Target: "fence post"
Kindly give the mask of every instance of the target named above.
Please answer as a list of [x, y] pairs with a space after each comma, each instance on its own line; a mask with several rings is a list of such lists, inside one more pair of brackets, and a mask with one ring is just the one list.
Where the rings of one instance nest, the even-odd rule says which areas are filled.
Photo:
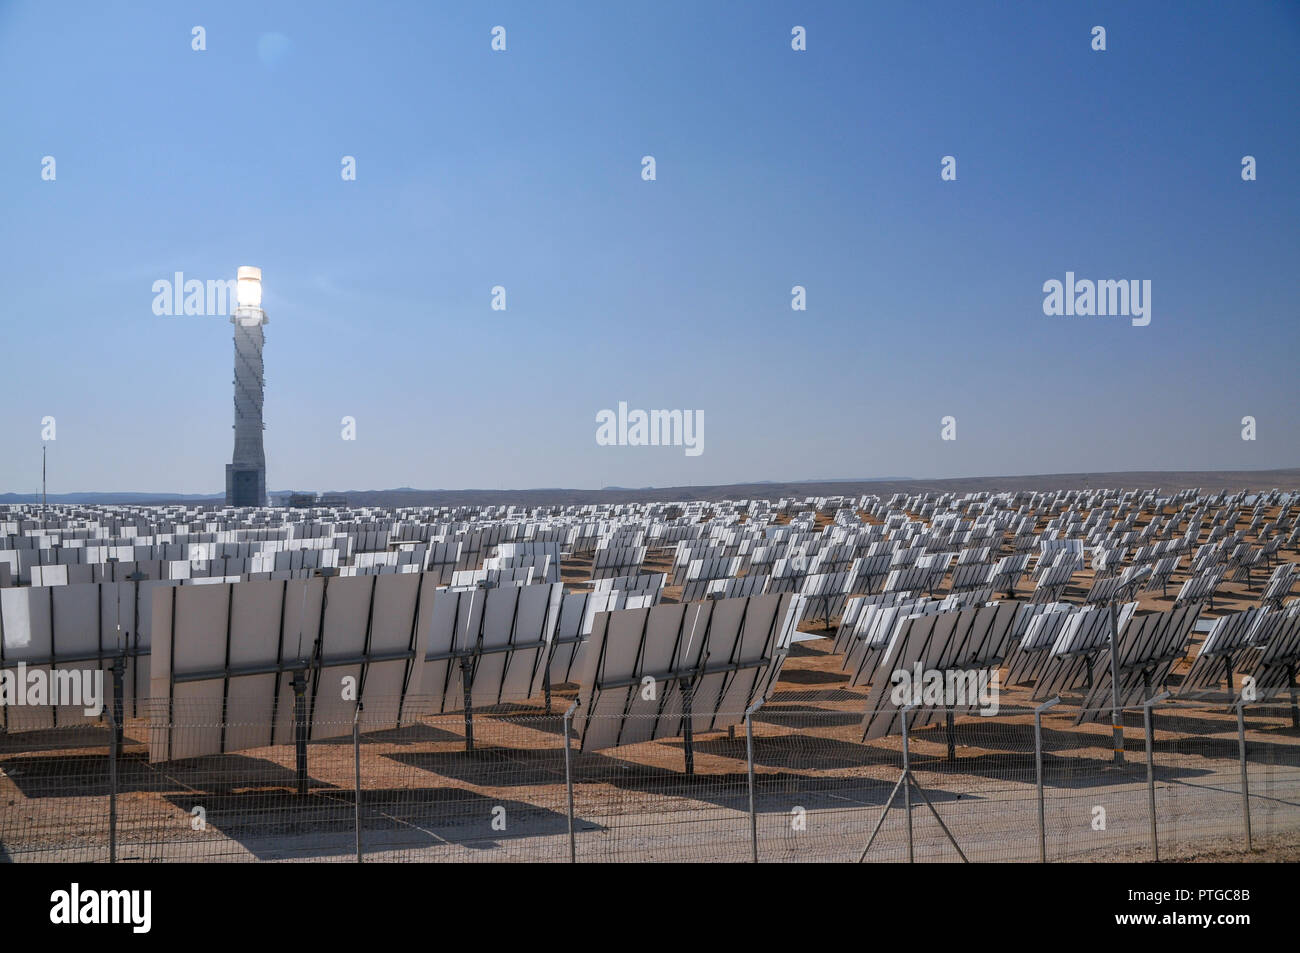
[[110, 728], [109, 751], [109, 769], [110, 781], [109, 804], [109, 863], [116, 863], [117, 807], [118, 775], [118, 720], [112, 707], [110, 705], [109, 714]]
[[1037, 816], [1039, 847], [1039, 858], [1041, 863], [1046, 863], [1045, 828], [1044, 781], [1041, 729], [1041, 719], [1042, 713], [1060, 702], [1059, 694], [1034, 710], [1034, 731], [1037, 793]]
[[908, 713], [913, 706], [908, 706], [901, 709], [903, 780], [904, 807], [906, 818], [908, 858], [908, 863], [914, 863], [914, 848], [913, 823], [911, 811], [910, 782], [910, 757], [908, 723]]
[[758, 864], [758, 840], [756, 816], [755, 781], [755, 774], [753, 748], [752, 715], [761, 702], [749, 706], [744, 715], [747, 753], [748, 796], [751, 842], [751, 857], [753, 863]]
[[1113, 763], [1118, 766], [1124, 763], [1124, 736], [1122, 724], [1123, 713], [1119, 701], [1118, 645], [1118, 616], [1116, 602], [1112, 597], [1109, 607], [1109, 649], [1112, 689], [1112, 719]]
[[1251, 822], [1249, 784], [1248, 776], [1244, 714], [1245, 699], [1241, 699], [1236, 704], [1238, 727], [1239, 752], [1241, 779], [1243, 817], [1248, 851], [1253, 850]]
[[574, 792], [571, 761], [570, 740], [570, 728], [572, 715], [580, 703], [576, 698], [566, 711], [563, 718], [564, 755], [567, 796], [567, 816], [569, 847], [569, 857], [570, 863], [576, 863], [576, 845], [574, 799]]
[[363, 863], [361, 815], [361, 798], [362, 794], [361, 779], [361, 768], [359, 738], [359, 716], [363, 709], [363, 703], [358, 701], [354, 715], [353, 728], [352, 732], [354, 752], [354, 814], [356, 863]]
[[1151, 850], [1153, 862], [1159, 860], [1154, 777], [1152, 706], [1168, 698], [1170, 693], [1164, 692], [1147, 700], [1143, 705], [1147, 769], [1148, 799]]

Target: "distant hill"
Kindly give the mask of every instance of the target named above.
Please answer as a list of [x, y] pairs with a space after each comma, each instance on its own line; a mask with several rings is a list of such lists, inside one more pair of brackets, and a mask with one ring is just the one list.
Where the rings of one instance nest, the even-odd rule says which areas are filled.
[[[1003, 491], [1108, 488], [1138, 489], [1155, 487], [1172, 491], [1199, 487], [1205, 491], [1278, 489], [1300, 491], [1300, 468], [1247, 471], [1138, 471], [954, 478], [950, 479], [881, 479], [786, 482], [756, 482], [711, 486], [581, 489], [552, 488], [505, 490], [469, 489], [399, 489], [327, 491], [344, 495], [352, 505], [392, 506], [569, 504], [737, 499], [874, 494], [886, 497], [895, 493]], [[133, 504], [202, 503], [221, 505], [223, 494], [115, 493], [85, 492], [49, 495], [49, 503]], [[39, 494], [0, 494], [0, 503], [40, 503]], [[280, 497], [289, 491], [272, 491], [272, 497]]]
[[414, 490], [340, 491], [352, 504], [386, 506], [518, 504], [525, 505], [707, 500], [874, 494], [886, 497], [895, 493], [1075, 489], [1113, 487], [1132, 489], [1157, 487], [1169, 490], [1200, 488], [1207, 491], [1279, 489], [1300, 491], [1300, 468], [1253, 471], [1143, 471], [933, 479], [746, 483], [712, 486], [685, 486], [635, 489], [610, 487], [597, 490], [561, 489], [491, 490]]

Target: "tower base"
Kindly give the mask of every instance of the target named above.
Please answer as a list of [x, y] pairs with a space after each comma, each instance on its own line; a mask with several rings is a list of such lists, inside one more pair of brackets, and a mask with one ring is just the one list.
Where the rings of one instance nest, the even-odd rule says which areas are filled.
[[225, 495], [226, 505], [245, 507], [261, 507], [267, 505], [267, 497], [264, 468], [239, 466], [227, 463], [225, 470], [226, 482]]

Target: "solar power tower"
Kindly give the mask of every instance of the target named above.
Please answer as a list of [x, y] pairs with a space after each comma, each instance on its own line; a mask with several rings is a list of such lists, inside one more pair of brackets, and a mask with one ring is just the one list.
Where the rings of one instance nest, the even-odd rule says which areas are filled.
[[226, 466], [226, 504], [234, 506], [265, 506], [267, 501], [263, 436], [263, 404], [264, 386], [263, 363], [264, 325], [269, 321], [261, 306], [261, 268], [240, 265], [237, 272], [236, 308], [230, 319], [234, 327], [235, 358], [234, 363], [234, 447], [231, 463]]

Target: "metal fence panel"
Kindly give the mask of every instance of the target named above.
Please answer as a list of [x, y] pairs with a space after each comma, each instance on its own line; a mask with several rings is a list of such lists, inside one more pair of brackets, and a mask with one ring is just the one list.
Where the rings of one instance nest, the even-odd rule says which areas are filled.
[[[1074, 725], [1075, 708], [1065, 703], [1043, 712], [1037, 750], [1032, 710], [1003, 709], [987, 717], [966, 712], [907, 732], [907, 763], [913, 783], [902, 782], [905, 748], [900, 734], [863, 742], [861, 697], [825, 690], [783, 693], [748, 718], [732, 712], [740, 727], [581, 753], [573, 736], [566, 750], [565, 711], [572, 701], [557, 691], [550, 709], [533, 699], [457, 714], [437, 714], [432, 698], [371, 698], [346, 721], [315, 725], [317, 737], [196, 758], [150, 761], [150, 742], [161, 732], [272, 738], [269, 721], [195, 703], [162, 709], [144, 703], [126, 722], [114, 773], [110, 721], [0, 733], [0, 859], [12, 861], [454, 861], [710, 861], [759, 862], [947, 861], [1038, 861], [1038, 764], [1042, 764], [1044, 845], [1047, 861], [1149, 859], [1151, 848], [1146, 742], [1141, 711], [1125, 711], [1125, 760], [1114, 763], [1108, 712], [1098, 721]], [[1158, 842], [1161, 859], [1246, 848], [1245, 799], [1236, 712], [1226, 706], [1154, 705], [1151, 747]], [[1300, 748], [1287, 706], [1259, 704], [1244, 711], [1251, 825], [1257, 842], [1300, 833]]]

